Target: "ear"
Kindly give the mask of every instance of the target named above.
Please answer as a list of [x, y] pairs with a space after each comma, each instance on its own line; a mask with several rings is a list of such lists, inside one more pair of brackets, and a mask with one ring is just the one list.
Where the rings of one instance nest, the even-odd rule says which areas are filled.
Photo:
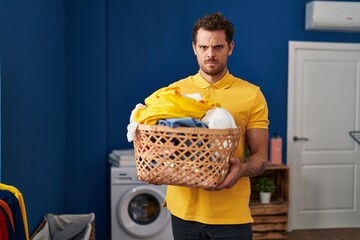
[[192, 47], [195, 55], [196, 55], [196, 45], [193, 41], [192, 43]]
[[234, 42], [232, 41], [229, 45], [228, 56], [231, 56], [232, 53], [234, 48]]

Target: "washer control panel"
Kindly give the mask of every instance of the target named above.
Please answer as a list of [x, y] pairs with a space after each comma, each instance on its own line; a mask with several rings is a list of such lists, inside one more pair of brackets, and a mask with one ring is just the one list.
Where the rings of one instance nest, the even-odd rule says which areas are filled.
[[145, 183], [137, 179], [136, 168], [132, 167], [122, 167], [120, 168], [116, 167], [112, 167], [111, 170], [111, 183], [112, 185], [121, 184], [143, 184]]

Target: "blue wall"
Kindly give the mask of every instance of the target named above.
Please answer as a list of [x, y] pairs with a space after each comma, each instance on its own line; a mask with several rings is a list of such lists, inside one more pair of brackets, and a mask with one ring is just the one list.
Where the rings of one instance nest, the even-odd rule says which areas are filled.
[[49, 1], [45, 0], [31, 1], [15, 0], [0, 1], [0, 42], [0, 55], [2, 67], [1, 107], [2, 123], [1, 127], [2, 141], [2, 182], [15, 186], [23, 193], [27, 209], [29, 225], [32, 230], [41, 221], [41, 217], [48, 212], [61, 212], [64, 208], [66, 155], [65, 142], [66, 131], [65, 124], [65, 75], [64, 8], [64, 3], [60, 0]]
[[107, 146], [107, 134], [106, 77], [105, 67], [106, 63], [106, 47], [105, 42], [106, 36], [105, 13], [106, 1], [88, 0], [75, 1], [67, 0], [65, 6], [65, 27], [66, 97], [66, 169], [63, 178], [65, 182], [64, 203], [64, 212], [71, 213], [81, 213], [94, 212], [96, 216], [96, 231], [97, 239], [106, 239], [108, 212], [108, 181]]
[[99, 1], [93, 0], [1, 0], [0, 5], [0, 37], [2, 122], [2, 182], [18, 187], [25, 197], [30, 231], [34, 230], [43, 215], [49, 212], [57, 214], [70, 214], [96, 212], [96, 234], [98, 239], [108, 239], [110, 229], [109, 214], [109, 167], [106, 155], [113, 149], [132, 147], [126, 140], [126, 129], [130, 113], [134, 106], [154, 91], [178, 79], [197, 72], [198, 68], [191, 47], [191, 28], [194, 21], [205, 14], [220, 11], [233, 21], [235, 28], [235, 50], [229, 61], [230, 73], [259, 85], [267, 99], [270, 111], [270, 133], [278, 132], [282, 137], [286, 138], [288, 45], [288, 40], [360, 43], [360, 33], [312, 32], [304, 31], [304, 16], [306, 0], [289, 1], [285, 0], [271, 1], [254, 0], [250, 1], [228, 0], [224, 1], [186, 0], [182, 1], [168, 0]]

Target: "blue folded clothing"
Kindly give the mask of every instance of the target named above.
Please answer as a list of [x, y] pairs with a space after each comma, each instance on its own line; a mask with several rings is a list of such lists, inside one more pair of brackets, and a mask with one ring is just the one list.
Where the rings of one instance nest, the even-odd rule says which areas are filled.
[[189, 118], [172, 118], [159, 120], [157, 124], [160, 125], [169, 127], [173, 128], [180, 127], [194, 127], [207, 128], [208, 126], [204, 123], [201, 121], [197, 119], [188, 117]]

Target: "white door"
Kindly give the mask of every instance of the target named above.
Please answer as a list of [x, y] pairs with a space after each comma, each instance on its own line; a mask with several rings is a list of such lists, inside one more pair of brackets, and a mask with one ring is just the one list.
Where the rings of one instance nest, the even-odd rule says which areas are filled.
[[289, 218], [289, 230], [296, 229], [329, 228], [334, 227], [360, 227], [360, 145], [350, 136], [349, 131], [360, 131], [360, 44], [299, 42], [291, 41], [289, 45], [288, 114], [287, 153], [287, 162], [290, 168], [290, 195]]

